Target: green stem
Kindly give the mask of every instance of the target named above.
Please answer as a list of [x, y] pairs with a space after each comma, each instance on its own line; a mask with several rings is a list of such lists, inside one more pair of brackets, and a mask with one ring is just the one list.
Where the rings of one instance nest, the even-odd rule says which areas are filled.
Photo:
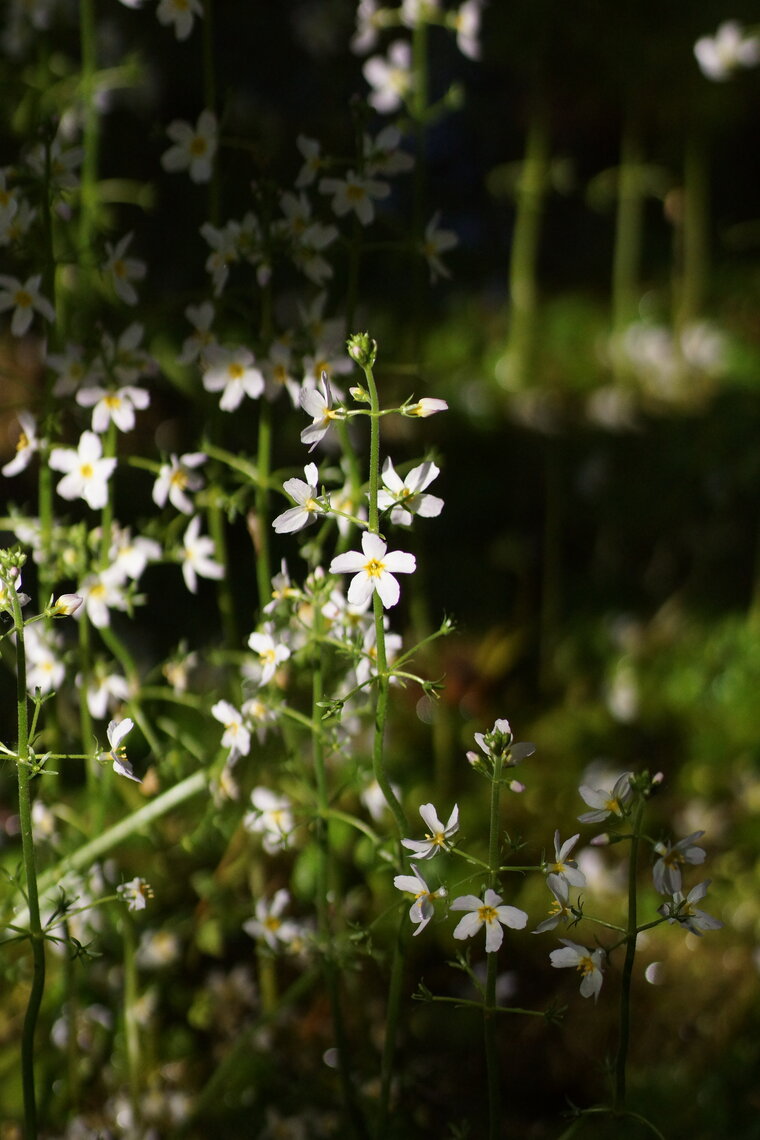
[[683, 217], [681, 229], [681, 259], [676, 320], [676, 325], [679, 332], [699, 317], [704, 304], [708, 278], [709, 186], [706, 138], [702, 128], [692, 126], [687, 137], [684, 161], [684, 188]]
[[[494, 1009], [496, 1002], [497, 957], [495, 952], [487, 955], [487, 971], [483, 1007], [484, 1029], [484, 1043], [486, 1060], [489, 1116], [489, 1140], [501, 1140], [501, 1107], [499, 1061], [496, 1041]], [[489, 831], [489, 868], [488, 883], [490, 888], [495, 890], [498, 882], [498, 868], [500, 864], [500, 803], [502, 758], [500, 749], [495, 751], [491, 788]]]
[[[80, 192], [81, 203], [78, 238], [80, 271], [91, 268], [93, 263], [93, 241], [96, 229], [97, 201], [97, 181], [99, 134], [99, 117], [95, 98], [96, 84], [96, 37], [95, 0], [80, 0], [81, 89], [83, 108], [83, 159], [81, 171]], [[89, 294], [86, 288], [80, 288], [80, 297]]]
[[271, 581], [272, 577], [270, 549], [270, 500], [269, 481], [271, 470], [272, 418], [272, 405], [264, 398], [260, 403], [257, 462], [259, 477], [255, 490], [256, 515], [254, 537], [256, 560], [256, 573], [260, 607], [264, 606], [271, 597]]
[[224, 575], [217, 583], [217, 601], [227, 648], [235, 648], [238, 644], [238, 636], [234, 602], [229, 576], [229, 562], [224, 513], [218, 503], [212, 502], [207, 509], [209, 532], [214, 542], [216, 560], [224, 567]]
[[136, 1131], [142, 1118], [140, 1090], [140, 1057], [139, 1024], [136, 1014], [138, 993], [138, 986], [136, 960], [136, 937], [132, 917], [127, 911], [123, 916], [124, 982], [123, 1003], [124, 1033], [129, 1092], [132, 1114], [132, 1130]]
[[612, 283], [613, 328], [615, 333], [621, 333], [636, 316], [639, 296], [639, 274], [642, 236], [643, 194], [641, 174], [641, 142], [637, 123], [630, 114], [623, 128], [621, 142]]
[[615, 1085], [613, 1105], [614, 1112], [621, 1112], [625, 1110], [626, 1085], [626, 1069], [630, 1032], [630, 995], [638, 932], [637, 921], [637, 874], [638, 854], [644, 808], [644, 801], [641, 799], [634, 810], [628, 873], [628, 905], [626, 949], [621, 981], [619, 1040], [615, 1065]]

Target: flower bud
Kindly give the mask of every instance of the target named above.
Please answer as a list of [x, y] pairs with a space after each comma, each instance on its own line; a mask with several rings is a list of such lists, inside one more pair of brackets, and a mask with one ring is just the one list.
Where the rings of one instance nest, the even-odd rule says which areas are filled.
[[350, 357], [362, 368], [374, 366], [377, 353], [377, 343], [366, 332], [353, 334], [347, 341], [347, 350]]

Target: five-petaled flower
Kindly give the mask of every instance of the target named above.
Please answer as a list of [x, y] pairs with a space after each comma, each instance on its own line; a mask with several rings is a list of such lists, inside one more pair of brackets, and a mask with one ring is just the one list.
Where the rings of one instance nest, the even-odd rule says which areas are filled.
[[586, 883], [586, 878], [583, 872], [578, 869], [576, 860], [568, 858], [579, 837], [579, 833], [561, 843], [559, 830], [555, 830], [554, 839], [554, 861], [549, 863], [544, 867], [547, 874], [547, 885], [554, 891], [558, 883], [563, 881], [569, 886], [583, 887]]
[[80, 438], [77, 449], [56, 447], [51, 451], [49, 462], [51, 469], [65, 473], [56, 488], [61, 497], [68, 500], [81, 498], [93, 509], [99, 509], [105, 506], [108, 499], [108, 481], [117, 463], [116, 458], [102, 458], [102, 444], [99, 436], [91, 431], [85, 431]]
[[14, 277], [2, 274], [0, 278], [0, 312], [10, 309], [14, 310], [11, 322], [11, 332], [13, 336], [22, 337], [30, 327], [35, 310], [51, 324], [55, 322], [55, 311], [51, 303], [40, 292], [41, 274], [30, 276], [24, 284]]
[[597, 999], [603, 982], [602, 965], [604, 958], [604, 951], [599, 948], [591, 952], [584, 946], [562, 938], [563, 948], [551, 952], [550, 957], [551, 965], [556, 968], [576, 968], [582, 975], [580, 987], [580, 992], [583, 997], [593, 996]]
[[272, 524], [276, 533], [294, 533], [315, 520], [318, 514], [324, 513], [326, 509], [324, 503], [319, 500], [318, 479], [318, 470], [315, 463], [309, 463], [304, 468], [305, 481], [298, 478], [292, 478], [284, 482], [283, 489], [297, 504], [276, 517]]
[[217, 117], [208, 109], [201, 111], [196, 126], [183, 120], [173, 120], [167, 128], [167, 133], [173, 144], [161, 157], [161, 164], [166, 172], [178, 172], [187, 170], [192, 181], [197, 184], [209, 182], [211, 178], [213, 162], [217, 147]]
[[107, 737], [110, 748], [110, 755], [113, 769], [116, 773], [136, 782], [140, 783], [141, 779], [134, 775], [132, 767], [126, 755], [125, 747], [122, 742], [134, 726], [132, 719], [128, 717], [118, 722], [114, 720], [109, 722], [107, 729]]
[[671, 845], [668, 841], [655, 843], [654, 850], [660, 857], [653, 866], [653, 879], [656, 890], [661, 894], [672, 895], [682, 890], [681, 867], [685, 864], [698, 865], [704, 862], [706, 855], [705, 850], [693, 842], [704, 836], [704, 831], [697, 831]]
[[223, 411], [231, 412], [237, 409], [245, 396], [255, 399], [261, 395], [265, 387], [265, 380], [260, 370], [254, 366], [254, 357], [252, 352], [244, 347], [226, 348], [213, 344], [204, 355], [208, 365], [202, 377], [203, 387], [210, 392], [222, 392], [220, 407]]
[[458, 829], [458, 805], [455, 805], [445, 826], [437, 815], [436, 809], [432, 803], [425, 803], [419, 809], [419, 813], [428, 830], [424, 840], [402, 839], [402, 845], [415, 854], [418, 858], [427, 859], [434, 857], [439, 851], [451, 849], [449, 841]]
[[171, 454], [169, 463], [162, 464], [152, 491], [152, 499], [159, 507], [163, 507], [168, 499], [177, 510], [189, 515], [193, 513], [193, 504], [185, 491], [195, 492], [204, 486], [204, 479], [192, 470], [202, 465], [207, 459], [206, 453], [185, 453], [179, 457]]
[[600, 789], [594, 789], [587, 785], [580, 785], [579, 793], [584, 801], [595, 810], [581, 814], [578, 818], [581, 823], [594, 823], [603, 821], [612, 815], [623, 816], [633, 797], [633, 790], [631, 784], [631, 772], [625, 772], [617, 779], [611, 791]]
[[378, 505], [381, 510], [391, 509], [390, 518], [393, 523], [408, 526], [412, 524], [414, 514], [429, 518], [439, 516], [445, 503], [440, 497], [425, 493], [425, 488], [440, 474], [439, 469], [433, 462], [427, 461], [413, 468], [403, 481], [396, 471], [391, 460], [386, 458], [382, 471], [382, 481], [385, 488], [378, 491]]
[[398, 602], [400, 595], [400, 588], [394, 574], [415, 572], [416, 560], [412, 554], [400, 551], [387, 552], [387, 544], [376, 534], [366, 531], [362, 535], [362, 552], [351, 551], [335, 556], [330, 565], [330, 573], [354, 573], [347, 594], [349, 605], [366, 606], [375, 590], [380, 597], [383, 607], [390, 608]]
[[451, 910], [468, 912], [460, 921], [453, 932], [453, 938], [461, 940], [474, 936], [484, 924], [486, 928], [486, 951], [490, 953], [498, 951], [502, 943], [503, 937], [502, 925], [515, 929], [522, 929], [527, 925], [528, 916], [524, 911], [509, 905], [503, 905], [501, 896], [488, 887], [482, 900], [473, 894], [457, 897], [451, 904]]
[[398, 890], [413, 894], [414, 900], [409, 911], [409, 916], [411, 920], [417, 927], [413, 934], [419, 934], [434, 915], [434, 899], [445, 897], [447, 892], [443, 886], [431, 892], [425, 881], [419, 874], [415, 865], [411, 864], [413, 875], [397, 875], [394, 879], [394, 885]]

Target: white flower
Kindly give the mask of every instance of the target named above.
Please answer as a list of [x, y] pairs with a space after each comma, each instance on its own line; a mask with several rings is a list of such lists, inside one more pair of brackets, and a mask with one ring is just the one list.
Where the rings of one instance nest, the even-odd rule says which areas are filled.
[[139, 783], [141, 780], [133, 774], [132, 767], [127, 758], [125, 746], [121, 743], [135, 725], [131, 718], [126, 718], [119, 722], [112, 720], [107, 727], [107, 734], [113, 770], [118, 774], [122, 775], [129, 779]]
[[400, 11], [401, 21], [406, 27], [415, 28], [424, 23], [435, 22], [436, 18], [440, 12], [440, 0], [402, 0]]
[[579, 837], [579, 833], [562, 843], [560, 839], [560, 833], [556, 829], [554, 837], [554, 846], [555, 850], [554, 861], [544, 866], [547, 873], [547, 884], [553, 891], [559, 882], [563, 881], [570, 886], [584, 887], [586, 883], [586, 876], [578, 869], [576, 861], [568, 858]]
[[413, 875], [397, 875], [394, 879], [394, 885], [398, 890], [413, 894], [414, 900], [409, 911], [409, 916], [412, 922], [416, 925], [415, 936], [421, 932], [434, 915], [434, 899], [447, 896], [445, 888], [441, 887], [431, 893], [425, 881], [419, 874], [415, 865], [411, 864]]
[[485, 892], [482, 900], [473, 894], [457, 897], [451, 904], [451, 910], [468, 912], [460, 921], [453, 932], [453, 937], [460, 940], [475, 936], [482, 926], [486, 925], [486, 951], [490, 953], [498, 951], [502, 943], [503, 937], [502, 925], [518, 930], [524, 928], [527, 923], [528, 917], [524, 911], [509, 905], [502, 905], [502, 897], [489, 887]]
[[569, 888], [564, 879], [556, 877], [550, 887], [554, 900], [550, 907], [549, 917], [541, 922], [535, 929], [533, 933], [541, 933], [555, 928], [561, 922], [567, 922], [572, 916], [569, 904]]
[[[130, 692], [129, 685], [125, 677], [121, 674], [105, 672], [101, 669], [96, 668], [95, 675], [90, 678], [87, 686], [86, 695], [88, 710], [94, 719], [103, 719], [107, 714], [109, 707], [117, 706], [128, 699]], [[77, 675], [76, 682], [79, 688], [84, 682], [83, 676]]]
[[296, 145], [304, 160], [303, 164], [296, 178], [296, 188], [300, 189], [312, 184], [324, 164], [321, 154], [321, 149], [319, 141], [299, 135], [296, 140]]
[[133, 233], [126, 234], [114, 247], [111, 243], [106, 242], [107, 259], [102, 270], [104, 276], [111, 284], [119, 298], [128, 305], [136, 305], [138, 298], [138, 294], [132, 283], [145, 277], [147, 270], [145, 262], [139, 259], [125, 257], [126, 251], [133, 238]]
[[291, 900], [287, 889], [281, 888], [275, 894], [272, 900], [259, 899], [255, 906], [255, 917], [245, 921], [242, 925], [245, 932], [255, 939], [263, 939], [272, 950], [278, 950], [280, 942], [290, 942], [291, 930], [291, 924], [282, 920], [280, 916]]
[[703, 863], [706, 857], [705, 851], [693, 842], [704, 835], [704, 831], [697, 831], [673, 844], [662, 842], [655, 843], [654, 850], [660, 857], [655, 863], [653, 869], [653, 879], [655, 888], [659, 893], [672, 895], [681, 891], [682, 885], [681, 867], [685, 864], [696, 865]]
[[[128, 604], [123, 588], [123, 575], [112, 566], [99, 573], [87, 576], [78, 587], [78, 593], [83, 599], [84, 611], [92, 624], [97, 628], [107, 628], [110, 623], [110, 609], [126, 611]], [[76, 616], [80, 616], [82, 610], [78, 610]]]
[[301, 431], [300, 436], [301, 442], [310, 445], [309, 452], [321, 441], [335, 420], [345, 418], [341, 409], [332, 409], [332, 395], [326, 371], [322, 371], [320, 380], [321, 388], [304, 388], [301, 392], [300, 402], [303, 410], [312, 416], [312, 424]]
[[595, 810], [581, 814], [578, 818], [580, 822], [587, 823], [600, 822], [612, 815], [623, 816], [628, 805], [633, 797], [633, 790], [631, 786], [631, 773], [625, 772], [617, 779], [611, 791], [591, 788], [587, 785], [580, 785], [579, 793], [584, 801]]
[[371, 175], [379, 174], [390, 176], [409, 171], [414, 165], [414, 160], [411, 154], [400, 149], [402, 138], [400, 130], [395, 125], [388, 125], [381, 130], [375, 138], [365, 135], [364, 139], [365, 171]]
[[378, 16], [381, 11], [378, 0], [359, 0], [356, 17], [356, 30], [350, 42], [351, 51], [355, 54], [362, 55], [376, 46], [378, 38], [378, 29], [379, 25]]
[[294, 500], [297, 505], [276, 516], [272, 524], [277, 533], [294, 533], [315, 520], [317, 515], [326, 511], [325, 505], [319, 501], [318, 478], [317, 464], [311, 463], [304, 467], [305, 482], [297, 477], [286, 480], [283, 487], [287, 494]]
[[76, 402], [82, 407], [93, 407], [92, 430], [99, 434], [105, 433], [112, 421], [119, 431], [126, 432], [131, 431], [135, 425], [135, 410], [144, 410], [149, 406], [150, 398], [147, 390], [131, 386], [126, 386], [115, 390], [109, 390], [99, 387], [88, 387], [80, 389], [76, 395]]
[[70, 501], [81, 497], [93, 510], [104, 507], [108, 499], [108, 481], [116, 466], [116, 458], [102, 458], [102, 444], [98, 435], [90, 431], [85, 431], [81, 436], [77, 449], [69, 448], [55, 448], [51, 451], [49, 462], [51, 469], [65, 473], [57, 486], [58, 495]]
[[14, 458], [2, 467], [2, 474], [7, 477], [13, 477], [26, 469], [40, 445], [36, 432], [36, 421], [33, 415], [25, 411], [20, 411], [18, 415], [19, 424], [21, 429]]
[[437, 398], [424, 397], [413, 404], [406, 405], [401, 409], [404, 415], [411, 417], [417, 417], [424, 418], [448, 409], [448, 405], [445, 400]]
[[29, 277], [25, 283], [21, 283], [17, 278], [2, 274], [0, 278], [0, 312], [14, 309], [11, 323], [11, 334], [19, 337], [24, 335], [30, 327], [35, 310], [51, 324], [55, 322], [55, 312], [51, 303], [40, 293], [39, 289], [42, 278], [41, 274]]
[[597, 999], [602, 985], [602, 964], [604, 957], [604, 951], [600, 949], [589, 951], [586, 947], [566, 939], [561, 939], [563, 948], [551, 952], [550, 957], [551, 965], [556, 968], [576, 968], [582, 975], [580, 987], [580, 992], [583, 997], [588, 997], [592, 995]]
[[465, 0], [453, 17], [453, 25], [456, 32], [456, 42], [462, 54], [473, 60], [479, 60], [481, 55], [480, 40], [479, 41], [481, 17], [484, 0]]
[[760, 60], [760, 38], [756, 35], [745, 35], [742, 25], [734, 20], [729, 20], [720, 25], [714, 37], [704, 36], [694, 44], [694, 53], [701, 70], [706, 77], [717, 82], [728, 80], [738, 69], [755, 66]]
[[181, 41], [187, 39], [191, 33], [195, 17], [202, 17], [203, 11], [200, 0], [160, 0], [156, 13], [159, 22], [166, 26], [173, 24], [176, 38]]
[[183, 576], [188, 590], [193, 593], [197, 593], [197, 576], [217, 580], [224, 576], [224, 567], [213, 559], [214, 543], [212, 537], [200, 535], [201, 518], [197, 514], [189, 524], [184, 534], [181, 555]]
[[254, 632], [249, 636], [248, 645], [259, 657], [263, 666], [261, 680], [261, 684], [265, 685], [274, 677], [279, 665], [290, 657], [290, 649], [285, 645], [276, 643], [271, 632]]
[[163, 507], [168, 499], [175, 508], [185, 514], [192, 515], [194, 508], [193, 503], [185, 493], [186, 491], [195, 492], [203, 487], [204, 479], [192, 470], [206, 462], [207, 455], [200, 453], [186, 453], [179, 457], [171, 454], [169, 463], [162, 465], [152, 491], [152, 499], [159, 507]]
[[347, 172], [345, 179], [328, 177], [320, 180], [319, 189], [321, 193], [332, 195], [331, 207], [334, 213], [339, 217], [353, 211], [363, 225], [370, 225], [375, 216], [374, 201], [384, 199], [390, 195], [390, 187], [386, 182], [358, 175], [352, 170]]
[[214, 159], [217, 147], [217, 119], [211, 110], [203, 110], [200, 114], [195, 127], [183, 120], [173, 120], [167, 128], [167, 134], [173, 144], [161, 157], [161, 164], [166, 172], [178, 172], [187, 170], [192, 181], [197, 184], [208, 182], [211, 178]]
[[269, 855], [288, 848], [294, 825], [290, 801], [287, 796], [277, 795], [264, 787], [257, 787], [250, 793], [254, 810], [246, 814], [243, 820], [244, 827], [250, 832], [263, 835], [262, 844], [264, 849]]
[[445, 826], [438, 817], [433, 803], [422, 804], [419, 809], [419, 813], [428, 829], [425, 840], [421, 841], [409, 839], [402, 839], [402, 845], [413, 853], [419, 858], [427, 859], [432, 858], [441, 850], [449, 850], [451, 845], [449, 841], [459, 828], [458, 817], [458, 804], [454, 807]]
[[352, 605], [361, 606], [366, 605], [374, 592], [378, 593], [384, 608], [390, 608], [398, 602], [400, 595], [400, 588], [394, 574], [401, 573], [413, 573], [417, 567], [414, 555], [400, 551], [387, 552], [387, 544], [376, 534], [366, 531], [362, 535], [362, 552], [351, 551], [335, 556], [330, 565], [330, 573], [354, 573], [347, 594], [348, 602]]
[[116, 573], [131, 581], [138, 581], [149, 562], [161, 560], [162, 548], [156, 540], [141, 536], [132, 537], [129, 529], [114, 528], [112, 544], [109, 551], [111, 565]]
[[429, 461], [415, 467], [410, 471], [403, 481], [397, 473], [391, 460], [386, 458], [382, 471], [382, 481], [386, 489], [378, 492], [378, 505], [382, 511], [392, 507], [390, 516], [392, 523], [408, 526], [412, 524], [414, 514], [428, 518], [439, 516], [444, 505], [443, 499], [424, 493], [425, 488], [439, 475], [439, 468], [433, 463]]
[[666, 917], [670, 923], [678, 923], [685, 926], [690, 932], [701, 937], [705, 931], [719, 929], [723, 927], [723, 922], [698, 908], [695, 904], [704, 898], [711, 880], [707, 880], [695, 886], [685, 898], [681, 891], [674, 892], [671, 903], [663, 903], [658, 909], [658, 913]]
[[458, 238], [453, 231], [439, 228], [440, 210], [433, 215], [426, 228], [421, 250], [428, 264], [430, 275], [430, 282], [433, 283], [441, 277], [449, 278], [451, 274], [442, 261], [440, 255], [455, 247], [458, 243]]
[[65, 678], [65, 668], [63, 664], [61, 639], [52, 631], [45, 631], [38, 625], [28, 625], [25, 630], [25, 648], [27, 660], [27, 691], [32, 694], [37, 688], [43, 695], [59, 688]]
[[199, 360], [205, 365], [205, 352], [211, 345], [216, 343], [214, 335], [210, 330], [215, 316], [214, 304], [208, 300], [196, 306], [190, 305], [186, 308], [184, 314], [193, 326], [194, 332], [184, 340], [181, 352], [177, 359], [178, 363], [187, 365]]
[[138, 876], [129, 882], [118, 885], [116, 889], [119, 896], [127, 905], [128, 910], [135, 912], [146, 908], [148, 900], [154, 897], [154, 891], [145, 880]]
[[236, 410], [246, 395], [253, 399], [258, 398], [264, 390], [265, 386], [264, 378], [260, 370], [254, 366], [254, 355], [247, 348], [240, 346], [228, 349], [216, 345], [210, 347], [206, 355], [207, 366], [202, 379], [204, 388], [210, 392], [221, 392], [220, 409], [229, 412]]
[[405, 40], [396, 40], [390, 46], [386, 57], [374, 56], [368, 59], [363, 66], [363, 75], [372, 90], [367, 101], [381, 114], [390, 113], [399, 110], [412, 91], [413, 78], [411, 45]]
[[228, 762], [233, 762], [240, 756], [247, 756], [250, 751], [250, 733], [244, 722], [243, 715], [230, 703], [225, 700], [220, 700], [213, 705], [211, 712], [215, 719], [223, 725], [225, 730], [221, 740], [222, 746], [229, 749]]
[[[377, 674], [377, 647], [376, 643], [377, 631], [373, 622], [365, 631], [362, 644], [362, 656], [355, 669], [356, 681], [358, 685], [364, 685], [373, 676]], [[385, 632], [385, 648], [387, 664], [391, 664], [402, 647], [402, 637], [397, 634]]]
[[73, 393], [86, 382], [94, 382], [102, 377], [102, 372], [98, 369], [85, 364], [83, 357], [83, 347], [73, 344], [67, 344], [63, 352], [59, 354], [49, 354], [46, 361], [48, 365], [57, 375], [53, 390], [53, 396], [65, 396]]

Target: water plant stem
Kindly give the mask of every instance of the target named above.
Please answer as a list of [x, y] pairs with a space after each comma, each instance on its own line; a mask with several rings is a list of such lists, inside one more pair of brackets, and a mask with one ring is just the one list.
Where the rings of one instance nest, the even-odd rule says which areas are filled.
[[615, 1085], [613, 1103], [613, 1108], [616, 1113], [625, 1111], [626, 1085], [626, 1070], [630, 1031], [630, 1009], [631, 987], [638, 931], [637, 926], [637, 877], [638, 855], [644, 809], [644, 801], [640, 799], [633, 813], [628, 872], [628, 907], [626, 941], [626, 949], [621, 982], [619, 1038], [615, 1062]]

